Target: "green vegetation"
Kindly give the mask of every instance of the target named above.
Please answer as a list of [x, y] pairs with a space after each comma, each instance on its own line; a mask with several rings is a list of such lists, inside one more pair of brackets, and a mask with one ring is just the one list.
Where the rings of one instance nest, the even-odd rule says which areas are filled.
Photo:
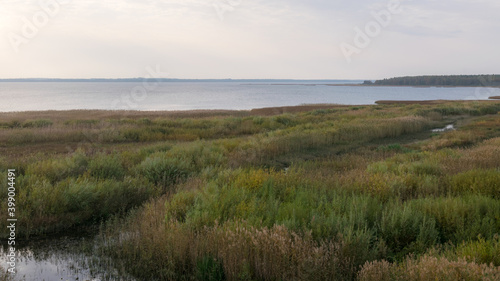
[[[387, 105], [322, 108], [309, 111], [265, 116], [242, 112], [232, 115], [209, 115], [177, 118], [156, 113], [128, 114], [101, 119], [51, 115], [43, 115], [43, 126], [24, 126], [33, 116], [0, 115], [0, 124], [11, 124], [15, 121], [22, 126], [6, 126], [0, 129], [1, 148], [0, 169], [17, 168], [19, 232], [22, 236], [46, 235], [80, 226], [101, 224], [97, 252], [112, 259], [115, 265], [142, 280], [499, 280], [500, 273], [500, 102], [452, 102], [439, 104]], [[431, 133], [432, 128], [441, 128], [451, 123], [459, 129], [440, 133]], [[6, 213], [0, 214], [0, 228], [5, 229]]]
[[403, 77], [392, 78], [380, 80], [375, 81], [375, 85], [402, 86], [464, 86], [487, 87], [500, 87], [500, 75], [455, 75], [453, 76], [425, 76]]

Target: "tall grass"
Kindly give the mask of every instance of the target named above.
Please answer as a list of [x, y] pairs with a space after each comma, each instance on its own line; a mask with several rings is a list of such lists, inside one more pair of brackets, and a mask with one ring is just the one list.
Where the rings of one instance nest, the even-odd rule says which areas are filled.
[[52, 183], [55, 183], [69, 177], [77, 177], [84, 174], [88, 168], [89, 160], [87, 156], [81, 151], [76, 151], [72, 156], [56, 159], [50, 159], [31, 163], [27, 166], [25, 174], [28, 175], [43, 177], [47, 179]]
[[[308, 112], [293, 112], [271, 116], [251, 116], [247, 113], [215, 117], [212, 113], [191, 117], [180, 114], [178, 119], [157, 113], [130, 113], [123, 115], [96, 112], [101, 118], [76, 115], [70, 119], [43, 113], [36, 119], [21, 114], [0, 118], [0, 140], [7, 146], [1, 147], [0, 169], [17, 168], [18, 172], [19, 234], [25, 236], [63, 231], [71, 227], [104, 222], [100, 232], [101, 246], [99, 254], [111, 256], [118, 266], [143, 280], [426, 280], [430, 275], [444, 281], [448, 278], [496, 278], [498, 273], [498, 238], [500, 227], [499, 175], [500, 161], [500, 116], [488, 114], [497, 109], [498, 104], [474, 103], [451, 103], [434, 105], [400, 105], [324, 108]], [[429, 130], [450, 123], [457, 124], [458, 130], [432, 135]], [[81, 142], [90, 144], [72, 153], [66, 148], [80, 146]], [[6, 214], [0, 212], [0, 228], [5, 229]], [[5, 200], [6, 194], [0, 192], [0, 200]]]
[[[126, 177], [119, 182], [113, 179], [99, 180], [85, 177], [69, 178], [53, 184], [45, 177], [34, 175], [24, 175], [17, 178], [18, 191], [16, 195], [17, 209], [21, 210], [18, 214], [18, 235], [22, 237], [59, 231], [90, 222], [95, 223], [116, 213], [126, 211], [133, 207], [138, 206], [150, 198], [159, 194], [158, 188], [141, 179]], [[6, 214], [2, 213], [1, 217], [6, 219]], [[2, 231], [2, 236], [8, 234]]]
[[125, 174], [125, 170], [122, 161], [118, 155], [109, 156], [107, 155], [95, 155], [90, 161], [88, 165], [88, 171], [91, 176], [98, 179], [110, 179], [123, 180]]
[[360, 271], [358, 280], [362, 281], [395, 280], [421, 281], [430, 280], [441, 280], [445, 281], [460, 280], [492, 281], [500, 279], [500, 268], [490, 265], [471, 262], [461, 259], [457, 261], [450, 261], [444, 258], [428, 256], [424, 256], [419, 258], [408, 258], [402, 265], [391, 264], [386, 261], [378, 261], [365, 264], [362, 270]]
[[[341, 236], [331, 241], [317, 241], [309, 235], [299, 235], [282, 226], [275, 225], [271, 228], [255, 228], [244, 222], [236, 222], [222, 226], [217, 224], [211, 227], [204, 227], [199, 231], [184, 227], [178, 223], [172, 222], [153, 220], [165, 211], [161, 206], [164, 199], [146, 205], [143, 209], [129, 217], [125, 222], [120, 220], [113, 222], [108, 226], [102, 250], [115, 257], [119, 264], [128, 268], [139, 278], [151, 280], [209, 280], [255, 280], [352, 280], [356, 271], [366, 259], [372, 260], [376, 258], [376, 252], [363, 250], [363, 247], [369, 245], [358, 236], [346, 239]], [[109, 232], [116, 228], [115, 224], [123, 225], [121, 239], [106, 240], [112, 236]], [[149, 253], [145, 255], [139, 255], [134, 263], [130, 258], [138, 253]], [[151, 260], [161, 260], [169, 262], [152, 264]], [[140, 227], [139, 233], [135, 231], [136, 226]], [[144, 265], [152, 265], [145, 270]]]

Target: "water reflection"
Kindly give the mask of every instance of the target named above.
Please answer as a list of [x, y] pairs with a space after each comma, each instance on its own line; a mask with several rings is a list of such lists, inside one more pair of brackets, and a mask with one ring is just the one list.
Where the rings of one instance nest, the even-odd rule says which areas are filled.
[[[92, 254], [95, 247], [93, 238], [72, 237], [67, 236], [43, 240], [20, 241], [16, 244], [22, 244], [20, 249], [16, 249], [17, 259], [15, 280], [38, 281], [50, 281], [59, 280], [80, 281], [93, 280], [91, 281], [112, 280], [135, 281], [135, 279], [112, 267], [110, 261], [104, 258]], [[3, 244], [0, 250], [0, 262], [3, 268], [7, 268], [7, 245]]]
[[453, 124], [450, 124], [443, 128], [433, 129], [432, 132], [444, 132], [448, 131], [455, 130], [455, 128]]

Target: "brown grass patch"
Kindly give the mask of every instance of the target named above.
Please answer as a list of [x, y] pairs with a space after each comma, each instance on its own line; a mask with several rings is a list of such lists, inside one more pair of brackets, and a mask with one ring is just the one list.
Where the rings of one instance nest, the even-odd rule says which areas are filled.
[[444, 258], [438, 258], [426, 255], [416, 259], [409, 257], [404, 264], [399, 265], [389, 263], [386, 261], [377, 261], [365, 264], [358, 276], [358, 280], [362, 281], [395, 280], [421, 281], [430, 280], [478, 280], [487, 280], [491, 281], [500, 279], [500, 267], [496, 267], [492, 265], [479, 264], [461, 259], [457, 261], [451, 261]]
[[325, 109], [342, 108], [349, 107], [349, 105], [329, 104], [308, 104], [306, 105], [293, 106], [277, 107], [270, 107], [254, 109], [250, 110], [250, 115], [257, 116], [267, 116], [278, 115], [286, 113], [297, 113], [310, 111], [320, 109]]
[[443, 104], [453, 102], [461, 102], [458, 100], [406, 100], [381, 100], [374, 102], [377, 104], [383, 105], [382, 104], [388, 105], [399, 104], [412, 105], [416, 104], [421, 105], [432, 105]]
[[[494, 102], [496, 101], [488, 100], [380, 100], [375, 102], [376, 104], [383, 105], [436, 105], [454, 103], [461, 103], [465, 104], [473, 102], [476, 103], [485, 103]], [[492, 97], [489, 98], [492, 99]]]
[[0, 120], [7, 121], [17, 120], [22, 121], [32, 119], [50, 119], [54, 121], [73, 119], [84, 120], [97, 119], [101, 120], [106, 119], [118, 119], [126, 117], [134, 119], [147, 118], [158, 118], [162, 117], [181, 118], [200, 118], [213, 117], [236, 116], [248, 116], [248, 111], [240, 110], [197, 110], [175, 111], [149, 111], [103, 110], [79, 110], [57, 111], [52, 110], [50, 111], [36, 111], [14, 112], [4, 112], [0, 113]]

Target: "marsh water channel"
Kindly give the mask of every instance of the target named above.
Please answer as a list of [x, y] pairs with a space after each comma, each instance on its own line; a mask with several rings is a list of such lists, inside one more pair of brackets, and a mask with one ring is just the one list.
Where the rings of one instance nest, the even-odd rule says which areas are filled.
[[[15, 241], [18, 246], [16, 249], [17, 259], [15, 276], [9, 273], [13, 280], [40, 281], [56, 281], [54, 280], [85, 281], [89, 280], [94, 281], [114, 280], [133, 281], [137, 280], [121, 272], [112, 266], [109, 260], [97, 254], [96, 251], [98, 240], [97, 236], [87, 233], [79, 233], [75, 235], [64, 235], [33, 239]], [[1, 267], [7, 268], [7, 247], [6, 243], [2, 243], [0, 250], [0, 259]]]

